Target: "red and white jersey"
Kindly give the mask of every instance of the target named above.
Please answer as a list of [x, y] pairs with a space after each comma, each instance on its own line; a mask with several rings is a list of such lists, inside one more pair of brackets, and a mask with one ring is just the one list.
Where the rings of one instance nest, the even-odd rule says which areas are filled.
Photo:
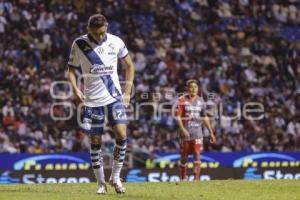
[[187, 129], [190, 135], [190, 140], [198, 139], [202, 139], [203, 137], [202, 122], [201, 117], [203, 117], [203, 115], [205, 108], [205, 102], [203, 98], [204, 97], [197, 96], [192, 98], [188, 95], [184, 95], [180, 97], [179, 98], [176, 104], [176, 116], [180, 116], [183, 122], [184, 127]]

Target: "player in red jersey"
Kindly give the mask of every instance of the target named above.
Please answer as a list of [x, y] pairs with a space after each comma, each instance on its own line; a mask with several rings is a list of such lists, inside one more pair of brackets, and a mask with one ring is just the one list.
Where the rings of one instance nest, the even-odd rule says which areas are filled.
[[208, 130], [210, 135], [210, 142], [215, 144], [216, 139], [209, 119], [205, 112], [205, 101], [203, 96], [198, 96], [199, 88], [197, 80], [188, 80], [186, 84], [187, 90], [187, 94], [180, 96], [176, 105], [176, 120], [179, 127], [181, 141], [180, 148], [180, 153], [181, 157], [180, 162], [180, 178], [183, 182], [187, 180], [187, 160], [189, 154], [193, 154], [194, 158], [194, 180], [200, 180], [200, 173], [201, 169], [200, 166], [201, 164], [200, 157], [203, 147], [203, 131], [202, 129], [203, 123]]

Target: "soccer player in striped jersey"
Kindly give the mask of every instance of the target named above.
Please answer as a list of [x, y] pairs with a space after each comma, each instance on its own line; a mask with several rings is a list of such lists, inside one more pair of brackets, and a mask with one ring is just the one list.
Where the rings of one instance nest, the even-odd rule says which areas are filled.
[[200, 159], [200, 155], [203, 149], [203, 135], [202, 124], [204, 123], [208, 130], [210, 135], [210, 142], [215, 144], [216, 139], [209, 119], [205, 112], [205, 101], [203, 96], [198, 96], [199, 89], [198, 82], [192, 79], [187, 81], [186, 85], [187, 93], [179, 98], [176, 105], [176, 118], [179, 128], [181, 141], [180, 146], [180, 157], [181, 155], [180, 164], [180, 179], [183, 181], [187, 181], [187, 160], [189, 154], [193, 154], [194, 158], [194, 180], [200, 180], [201, 163]]
[[[103, 132], [105, 117], [107, 118], [109, 123], [112, 127], [115, 134], [116, 142], [113, 152], [113, 160], [112, 171], [110, 181], [114, 187], [117, 193], [125, 193], [125, 189], [120, 180], [120, 174], [125, 157], [127, 136], [126, 131], [127, 117], [126, 119], [125, 107], [129, 104], [134, 74], [134, 66], [124, 42], [118, 37], [107, 32], [108, 24], [106, 18], [100, 14], [96, 14], [89, 17], [87, 28], [88, 34], [83, 35], [75, 39], [72, 45], [68, 65], [68, 76], [73, 88], [74, 93], [84, 105], [83, 120], [81, 126], [86, 133], [89, 134], [91, 146], [90, 152], [92, 165], [93, 170], [98, 183], [97, 194], [105, 194], [107, 191], [104, 174], [103, 165], [103, 158], [101, 150], [101, 135]], [[117, 69], [118, 59], [121, 59], [126, 65], [126, 81], [124, 95], [122, 95]], [[75, 70], [81, 68], [84, 80], [84, 93], [80, 90], [77, 84]]]

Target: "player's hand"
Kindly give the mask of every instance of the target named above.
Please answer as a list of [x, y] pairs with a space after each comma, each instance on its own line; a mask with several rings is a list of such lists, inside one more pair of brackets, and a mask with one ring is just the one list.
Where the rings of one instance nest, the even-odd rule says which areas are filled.
[[215, 144], [216, 142], [216, 138], [214, 134], [211, 134], [210, 137], [210, 141], [209, 139], [210, 143]]
[[130, 94], [126, 94], [126, 92], [123, 97], [124, 106], [127, 107], [129, 106], [130, 100]]
[[184, 128], [185, 129], [181, 130], [182, 138], [184, 140], [189, 140], [190, 139], [190, 135], [188, 131]]
[[82, 92], [81, 90], [77, 89], [76, 88], [75, 93], [76, 97], [78, 98], [80, 102], [84, 102], [85, 98], [85, 96]]

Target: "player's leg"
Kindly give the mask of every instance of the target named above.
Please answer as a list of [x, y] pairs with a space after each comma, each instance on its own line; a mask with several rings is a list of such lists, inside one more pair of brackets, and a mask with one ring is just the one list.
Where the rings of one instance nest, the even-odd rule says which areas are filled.
[[116, 102], [106, 108], [108, 108], [108, 118], [113, 128], [113, 129], [115, 136], [116, 141], [113, 152], [113, 160], [112, 171], [111, 175], [110, 180], [114, 186], [117, 193], [124, 193], [125, 189], [122, 185], [121, 181], [120, 180], [120, 175], [123, 165], [125, 158], [126, 151], [127, 145], [127, 136], [126, 132], [127, 124], [125, 109], [122, 103], [120, 102]]
[[182, 141], [180, 145], [180, 167], [179, 165], [180, 169], [180, 180], [182, 181], [186, 181], [188, 180], [187, 175], [187, 163], [188, 157], [189, 145], [189, 141]]
[[116, 141], [113, 152], [113, 157], [112, 176], [112, 180], [116, 180], [120, 179], [120, 173], [124, 163], [127, 145], [126, 128], [126, 124], [117, 124], [113, 126], [113, 130], [115, 134], [116, 140]]
[[83, 123], [82, 128], [85, 133], [89, 134], [90, 144], [90, 154], [91, 162], [94, 174], [96, 178], [98, 184], [98, 188], [97, 193], [100, 194], [105, 194], [107, 190], [104, 173], [103, 162], [103, 155], [101, 149], [102, 140], [101, 139], [101, 134], [103, 133], [104, 119], [103, 111], [101, 110], [104, 108], [98, 107], [100, 108], [85, 107], [84, 110], [83, 119]]
[[200, 180], [201, 166], [201, 160], [202, 144], [202, 140], [198, 139], [194, 140], [193, 141], [193, 147], [194, 163], [194, 170], [193, 168], [194, 180], [196, 181]]
[[90, 150], [91, 160], [93, 171], [94, 173], [99, 187], [97, 191], [98, 194], [102, 194], [106, 193], [107, 189], [105, 181], [104, 169], [103, 164], [103, 156], [101, 148], [102, 139], [101, 141], [101, 135], [91, 135], [90, 138], [91, 149]]

